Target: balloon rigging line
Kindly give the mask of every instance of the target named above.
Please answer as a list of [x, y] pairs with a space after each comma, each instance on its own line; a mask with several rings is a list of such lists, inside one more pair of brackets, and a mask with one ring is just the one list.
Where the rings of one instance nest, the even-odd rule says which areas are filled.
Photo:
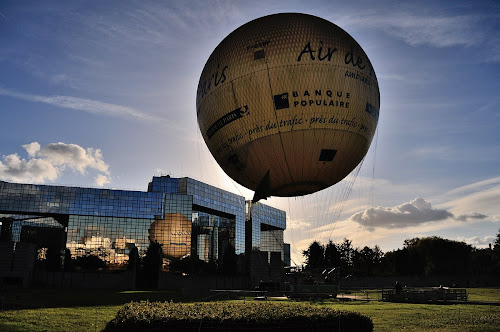
[[[371, 193], [371, 206], [373, 209], [374, 205], [374, 196], [375, 176], [375, 169], [376, 159], [376, 155], [378, 144], [378, 133], [379, 133], [378, 129], [376, 129], [375, 136], [375, 143], [373, 151], [373, 159], [372, 174]], [[370, 228], [373, 228], [373, 221], [371, 216], [371, 214], [369, 218], [370, 220]]]

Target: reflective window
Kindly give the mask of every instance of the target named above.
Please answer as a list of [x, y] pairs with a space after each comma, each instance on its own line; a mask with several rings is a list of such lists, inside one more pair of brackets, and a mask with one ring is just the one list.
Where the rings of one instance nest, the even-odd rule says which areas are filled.
[[11, 183], [0, 181], [0, 211], [1, 239], [5, 241], [31, 241], [45, 247], [50, 241], [62, 241], [70, 251], [73, 258], [88, 255], [97, 256], [106, 262], [110, 268], [124, 268], [131, 250], [135, 247], [144, 255], [151, 240], [163, 243], [164, 254], [168, 257], [179, 258], [189, 254], [194, 255], [205, 261], [220, 261], [227, 247], [232, 245], [238, 255], [244, 253], [246, 248], [259, 248], [266, 251], [283, 251], [283, 231], [286, 226], [285, 212], [262, 204], [252, 204], [240, 196], [190, 178], [153, 177], [147, 192]]

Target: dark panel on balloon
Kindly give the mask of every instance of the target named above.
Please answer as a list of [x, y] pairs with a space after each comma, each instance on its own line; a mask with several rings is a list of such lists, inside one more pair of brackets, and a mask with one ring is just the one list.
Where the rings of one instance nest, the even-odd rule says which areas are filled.
[[328, 162], [333, 160], [335, 156], [337, 151], [336, 150], [326, 149], [322, 149], [320, 154], [319, 161], [321, 161]]
[[265, 57], [265, 52], [264, 50], [261, 50], [254, 52], [254, 60], [256, 60], [261, 59]]

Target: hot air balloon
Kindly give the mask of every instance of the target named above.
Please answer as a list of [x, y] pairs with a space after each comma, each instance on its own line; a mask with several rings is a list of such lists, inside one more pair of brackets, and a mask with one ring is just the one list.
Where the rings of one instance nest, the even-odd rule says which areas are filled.
[[254, 201], [271, 196], [299, 196], [313, 193], [333, 185], [348, 175], [363, 159], [369, 147], [376, 129], [379, 115], [380, 97], [377, 79], [370, 61], [361, 47], [348, 33], [329, 21], [310, 15], [295, 13], [283, 13], [261, 17], [243, 25], [227, 36], [215, 49], [206, 63], [199, 81], [196, 104], [198, 124], [207, 146], [218, 163], [227, 174], [238, 183], [255, 191]]
[[163, 246], [162, 247], [163, 255], [172, 258], [181, 258], [190, 253], [191, 243], [191, 234], [192, 222], [185, 215], [178, 213], [165, 213], [164, 218], [155, 220], [150, 226], [149, 231], [149, 239], [151, 243], [156, 241]]

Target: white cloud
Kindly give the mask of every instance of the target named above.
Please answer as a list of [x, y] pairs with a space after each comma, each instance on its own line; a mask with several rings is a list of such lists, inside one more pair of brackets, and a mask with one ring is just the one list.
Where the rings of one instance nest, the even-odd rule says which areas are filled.
[[287, 222], [287, 226], [286, 224], [287, 229], [291, 230], [298, 229], [304, 229], [310, 226], [312, 224], [302, 219], [288, 219]]
[[0, 178], [10, 181], [43, 183], [47, 180], [55, 181], [65, 169], [69, 168], [84, 175], [89, 169], [102, 173], [96, 177], [96, 184], [101, 186], [109, 182], [109, 166], [105, 163], [100, 149], [88, 148], [86, 150], [80, 146], [75, 144], [57, 143], [51, 143], [45, 146], [41, 146], [37, 141], [32, 143], [23, 145], [29, 157], [28, 159], [22, 159], [16, 154], [5, 155], [0, 163]]
[[[295, 261], [302, 262], [301, 252], [315, 239], [325, 244], [329, 239], [338, 242], [345, 238], [353, 241], [353, 246], [358, 247], [379, 245], [385, 252], [402, 246], [405, 239], [417, 237], [436, 236], [465, 242], [476, 247], [484, 247], [491, 242], [491, 235], [497, 233], [500, 220], [498, 205], [500, 201], [500, 177], [487, 179], [453, 189], [443, 194], [438, 192], [440, 187], [432, 189], [431, 184], [424, 187], [420, 184], [396, 184], [383, 179], [372, 180], [367, 178], [359, 177], [355, 187], [364, 188], [375, 187], [377, 196], [384, 199], [383, 206], [372, 207], [369, 197], [359, 196], [354, 192], [346, 202], [343, 217], [338, 219], [330, 218], [326, 208], [309, 208], [308, 202], [293, 201], [291, 205], [292, 211], [283, 204], [279, 207], [287, 211], [287, 218], [312, 223], [309, 227], [288, 227], [289, 223], [287, 219], [286, 240], [296, 248]], [[398, 204], [408, 193], [433, 192], [432, 199], [428, 201], [421, 198], [414, 199], [402, 204]], [[293, 206], [311, 213], [305, 216], [293, 210]], [[318, 202], [318, 196], [314, 196], [314, 201]], [[331, 206], [331, 202], [327, 202], [326, 207]], [[323, 212], [328, 215], [322, 217]]]
[[59, 176], [59, 172], [57, 168], [49, 162], [43, 159], [29, 159], [31, 160], [20, 159], [17, 154], [11, 154], [3, 157], [3, 162], [0, 160], [0, 178], [7, 180], [17, 181], [42, 182], [46, 180], [54, 180]]
[[451, 190], [435, 198], [441, 202], [438, 206], [448, 210], [459, 216], [470, 214], [470, 211], [479, 211], [483, 214], [488, 215], [488, 220], [495, 222], [496, 221], [500, 221], [500, 214], [498, 208], [498, 202], [500, 202], [500, 177], [497, 177], [480, 181]]
[[337, 21], [343, 26], [360, 26], [373, 27], [384, 31], [389, 34], [401, 39], [406, 43], [412, 46], [426, 45], [436, 47], [463, 46], [467, 47], [481, 44], [487, 39], [484, 28], [479, 25], [486, 18], [478, 15], [460, 15], [450, 16], [422, 14], [405, 11], [393, 11], [395, 12], [381, 14], [377, 12], [359, 15], [346, 16]]
[[459, 237], [455, 240], [459, 241], [464, 242], [471, 245], [475, 247], [486, 247], [490, 244], [493, 244], [495, 240], [495, 236], [488, 236], [482, 237], [475, 236], [471, 237]]
[[31, 142], [33, 143], [22, 145], [22, 146], [27, 152], [30, 157], [34, 157], [36, 154], [40, 149], [40, 144], [37, 142]]
[[380, 207], [366, 209], [362, 212], [358, 212], [348, 219], [364, 226], [368, 224], [372, 227], [393, 228], [401, 228], [413, 226], [431, 221], [435, 221], [444, 220], [448, 218], [454, 218], [453, 214], [446, 210], [434, 209], [430, 203], [421, 198], [416, 198], [410, 202], [406, 202], [400, 205], [393, 207]]
[[[434, 145], [422, 146], [409, 152], [419, 159], [426, 159], [441, 160], [451, 162], [467, 162], [471, 160], [480, 161], [500, 161], [500, 156], [498, 153], [500, 147], [498, 145], [482, 146], [475, 146], [469, 147], [465, 145], [457, 146], [447, 145], [441, 145], [437, 146]], [[463, 128], [454, 128], [459, 131], [464, 130]], [[464, 153], [464, 149], [467, 149], [467, 153]]]
[[[494, 223], [500, 221], [500, 215], [498, 211], [498, 202], [500, 202], [500, 176], [457, 188], [435, 197], [431, 200], [439, 202], [434, 208], [430, 202], [421, 198], [417, 198], [411, 201], [391, 207], [373, 207], [365, 208], [360, 204], [364, 211], [355, 213], [343, 221], [338, 221], [336, 227], [339, 228], [341, 223], [354, 221], [358, 225], [372, 231], [376, 228], [383, 229], [385, 233], [390, 229], [400, 230], [404, 228], [408, 231], [415, 229], [425, 232], [429, 232], [460, 227], [473, 224], [479, 225]], [[328, 231], [332, 226], [329, 225], [316, 228], [318, 232]], [[389, 183], [385, 183], [389, 190], [393, 188]], [[355, 210], [350, 208], [349, 212]]]
[[78, 89], [79, 84], [78, 80], [73, 78], [66, 74], [55, 74], [48, 77], [49, 81], [54, 84], [61, 85], [65, 85], [70, 87], [74, 89]]
[[456, 220], [465, 221], [472, 219], [477, 219], [479, 220], [487, 218], [489, 216], [476, 212], [469, 212], [471, 213], [463, 214], [456, 216], [455, 217]]
[[102, 174], [100, 174], [96, 176], [95, 180], [95, 184], [100, 187], [102, 187], [106, 184], [111, 182], [110, 181], [108, 177]]
[[439, 80], [436, 77], [424, 72], [415, 72], [411, 74], [411, 77], [402, 73], [386, 73], [382, 72], [379, 76], [377, 73], [377, 78], [380, 83], [383, 80], [390, 81], [394, 81], [412, 85], [427, 85], [435, 83]]
[[447, 192], [442, 196], [449, 198], [453, 197], [454, 198], [461, 197], [465, 195], [469, 195], [480, 191], [489, 190], [497, 188], [500, 186], [500, 177], [496, 177], [480, 181], [453, 189]]
[[102, 160], [102, 153], [100, 149], [88, 148], [86, 150], [75, 144], [67, 144], [61, 142], [57, 143], [51, 143], [41, 148], [36, 154], [36, 156], [43, 157], [54, 165], [59, 166], [62, 168], [69, 167], [84, 175], [87, 168], [91, 168], [107, 174], [109, 166]]
[[428, 45], [438, 47], [445, 47], [458, 45], [465, 46], [470, 46], [478, 44], [481, 40], [481, 33], [474, 27], [478, 21], [478, 17], [470, 16], [463, 16], [443, 17], [439, 16], [431, 17], [424, 17], [411, 15], [407, 15], [402, 17], [392, 17], [390, 21], [386, 21], [386, 31], [402, 39], [411, 46], [422, 45]]
[[143, 120], [165, 122], [165, 118], [159, 118], [139, 111], [131, 107], [107, 103], [94, 100], [69, 96], [63, 96], [59, 95], [53, 96], [47, 96], [31, 95], [17, 92], [2, 88], [0, 88], [0, 95], [2, 95], [18, 99], [26, 100], [34, 102], [39, 102], [62, 108], [75, 110], [98, 114], [103, 114], [116, 117], [127, 118], [131, 118]]

